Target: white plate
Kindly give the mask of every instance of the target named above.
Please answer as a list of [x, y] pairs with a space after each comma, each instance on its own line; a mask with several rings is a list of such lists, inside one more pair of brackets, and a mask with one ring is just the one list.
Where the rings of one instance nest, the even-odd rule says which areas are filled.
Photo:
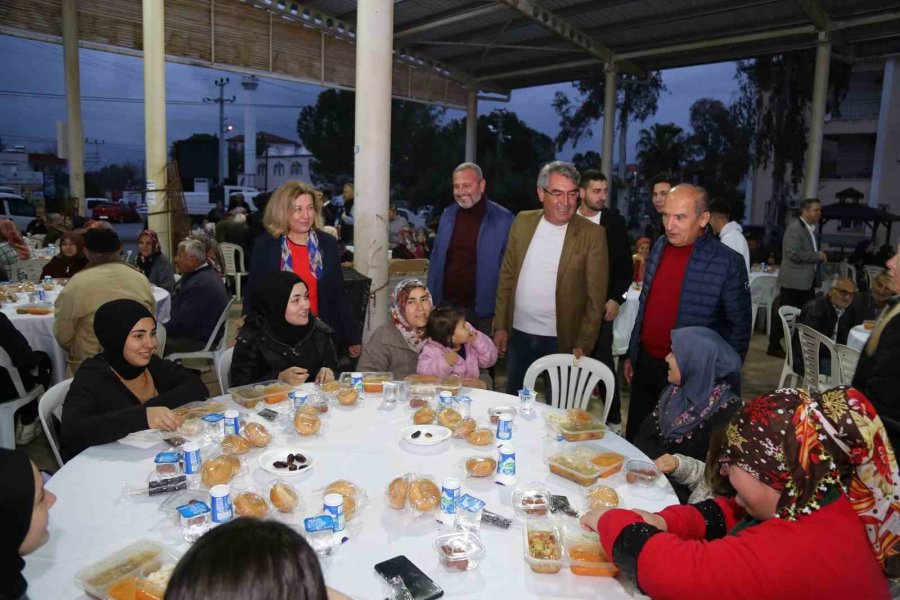
[[[409, 444], [420, 446], [429, 446], [438, 444], [450, 438], [452, 432], [449, 428], [437, 425], [425, 424], [427, 425], [414, 425], [406, 427], [401, 432], [401, 438]], [[411, 436], [418, 431], [422, 432], [418, 437], [414, 438]], [[425, 437], [430, 433], [432, 437]]]
[[[304, 474], [311, 471], [315, 463], [315, 459], [308, 453], [296, 447], [290, 448], [280, 448], [270, 449], [260, 455], [258, 459], [259, 466], [266, 472], [281, 476], [294, 476]], [[273, 466], [274, 461], [286, 461], [288, 454], [295, 454], [299, 452], [305, 456], [307, 468], [291, 471], [286, 468], [280, 469]]]

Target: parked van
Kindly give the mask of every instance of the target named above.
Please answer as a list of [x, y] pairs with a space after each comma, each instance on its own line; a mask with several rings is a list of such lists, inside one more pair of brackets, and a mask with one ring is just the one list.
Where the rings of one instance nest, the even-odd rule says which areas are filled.
[[7, 192], [0, 192], [0, 218], [12, 220], [23, 233], [30, 222], [35, 218], [36, 214], [35, 206], [24, 198], [16, 194]]

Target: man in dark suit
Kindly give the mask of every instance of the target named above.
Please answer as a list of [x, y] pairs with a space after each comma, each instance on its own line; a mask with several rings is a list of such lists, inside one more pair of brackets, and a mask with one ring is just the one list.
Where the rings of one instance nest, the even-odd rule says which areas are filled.
[[[616, 371], [612, 353], [613, 333], [613, 322], [618, 314], [619, 308], [631, 282], [633, 268], [626, 224], [623, 217], [607, 208], [608, 182], [604, 174], [596, 170], [585, 170], [581, 175], [579, 194], [581, 204], [577, 212], [581, 216], [605, 228], [609, 261], [609, 280], [604, 314], [597, 342], [592, 356], [610, 368], [614, 375]], [[612, 403], [608, 419], [609, 424], [616, 425], [621, 424], [619, 393], [618, 384], [612, 392]], [[607, 390], [603, 390], [605, 400], [609, 401]]]

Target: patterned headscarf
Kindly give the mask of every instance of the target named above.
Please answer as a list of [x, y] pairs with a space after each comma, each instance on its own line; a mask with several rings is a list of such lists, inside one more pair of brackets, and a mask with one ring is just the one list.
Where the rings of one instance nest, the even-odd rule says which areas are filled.
[[411, 349], [418, 354], [426, 343], [425, 328], [416, 328], [409, 324], [405, 315], [405, 309], [406, 303], [412, 290], [418, 288], [423, 288], [430, 294], [425, 284], [419, 279], [412, 278], [404, 280], [397, 284], [391, 296], [390, 309], [392, 320]]
[[149, 236], [151, 243], [151, 254], [147, 257], [145, 257], [138, 251], [135, 263], [138, 268], [148, 277], [155, 261], [161, 253], [161, 247], [157, 233], [149, 228], [139, 233], [138, 240], [144, 236]]
[[15, 223], [11, 220], [5, 219], [0, 219], [0, 239], [4, 240], [12, 246], [20, 260], [27, 260], [30, 256], [30, 251]]
[[[316, 280], [320, 280], [323, 274], [323, 260], [319, 245], [318, 237], [315, 229], [310, 229], [308, 233], [307, 244], [307, 251], [309, 259], [310, 270]], [[294, 271], [293, 266], [293, 259], [290, 247], [290, 243], [287, 236], [283, 235], [281, 238], [281, 271]]]
[[783, 389], [756, 399], [736, 414], [726, 430], [727, 444], [719, 463], [739, 466], [761, 482], [781, 493], [775, 517], [793, 520], [821, 508], [821, 503], [829, 491], [839, 484], [864, 525], [876, 558], [884, 565], [886, 559], [900, 554], [900, 476], [895, 456], [880, 418], [867, 398], [858, 390], [848, 387], [838, 387], [821, 393], [809, 393], [805, 390]]

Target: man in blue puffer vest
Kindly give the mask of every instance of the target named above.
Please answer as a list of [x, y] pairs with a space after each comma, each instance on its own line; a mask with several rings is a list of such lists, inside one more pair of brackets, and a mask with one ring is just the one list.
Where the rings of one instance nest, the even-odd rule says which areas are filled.
[[681, 184], [672, 189], [665, 201], [663, 216], [665, 235], [656, 241], [648, 260], [639, 303], [639, 310], [632, 333], [628, 356], [624, 364], [625, 377], [632, 385], [627, 424], [626, 438], [632, 441], [642, 422], [655, 408], [660, 394], [667, 384], [668, 370], [665, 358], [671, 350], [671, 331], [680, 327], [699, 326], [712, 328], [743, 357], [747, 354], [751, 330], [751, 298], [746, 267], [742, 256], [716, 239], [706, 228], [710, 217], [707, 194], [703, 188], [688, 184]]

